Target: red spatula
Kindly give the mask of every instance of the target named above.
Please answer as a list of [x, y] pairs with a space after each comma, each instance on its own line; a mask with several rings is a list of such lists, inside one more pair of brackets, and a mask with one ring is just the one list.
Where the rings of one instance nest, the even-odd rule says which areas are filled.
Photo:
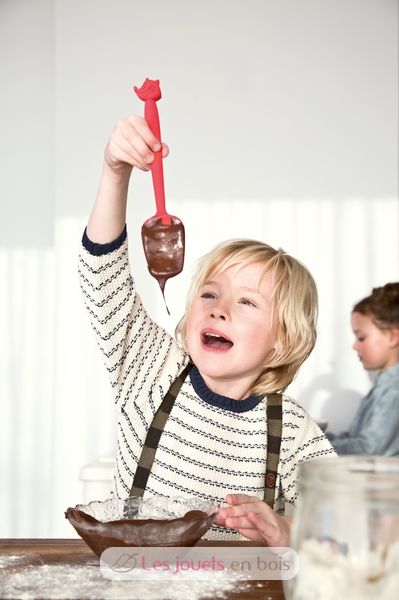
[[[158, 280], [163, 296], [166, 280], [178, 274], [182, 271], [184, 263], [185, 237], [184, 226], [180, 219], [167, 213], [165, 203], [162, 150], [154, 152], [154, 160], [151, 164], [151, 168], [156, 207], [156, 214], [145, 221], [142, 227], [142, 241], [149, 271], [152, 276]], [[139, 98], [145, 102], [144, 116], [154, 135], [161, 143], [161, 135], [158, 111], [156, 103], [161, 97], [161, 91], [159, 85], [159, 80], [151, 80], [147, 78], [140, 88], [134, 86], [134, 90]]]

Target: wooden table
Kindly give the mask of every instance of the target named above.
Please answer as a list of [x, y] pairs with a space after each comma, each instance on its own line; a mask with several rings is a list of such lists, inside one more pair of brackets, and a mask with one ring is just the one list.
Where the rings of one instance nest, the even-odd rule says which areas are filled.
[[[27, 568], [41, 567], [45, 565], [56, 565], [70, 567], [81, 567], [90, 566], [95, 573], [97, 568], [100, 586], [102, 577], [99, 566], [99, 560], [81, 539], [0, 539], [0, 583], [0, 599], [4, 600], [10, 598], [17, 599], [18, 595], [6, 596], [8, 577], [8, 585], [11, 579]], [[275, 580], [258, 581], [234, 582], [233, 587], [220, 596], [224, 600], [285, 600], [281, 581]], [[40, 583], [29, 588], [29, 593], [25, 596], [37, 600], [51, 600], [53, 596], [50, 592], [45, 593], [40, 588]], [[246, 542], [230, 544], [226, 542], [207, 542], [203, 541], [198, 544], [204, 546], [247, 546], [252, 544]], [[97, 591], [92, 593], [86, 592], [79, 596], [79, 600], [103, 600]], [[54, 583], [54, 597], [68, 600], [76, 595], [60, 595], [60, 588], [55, 580]], [[168, 583], [149, 582], [144, 584], [163, 585], [162, 597], [165, 598], [165, 587]], [[108, 586], [117, 585], [103, 577], [104, 584]], [[214, 600], [214, 597], [205, 594], [200, 600]], [[133, 586], [137, 583], [130, 581], [126, 584]], [[173, 582], [174, 586], [179, 582]]]

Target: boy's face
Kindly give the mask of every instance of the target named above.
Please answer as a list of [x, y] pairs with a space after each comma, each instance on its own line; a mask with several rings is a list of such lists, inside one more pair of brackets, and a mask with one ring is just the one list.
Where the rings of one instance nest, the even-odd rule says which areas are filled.
[[390, 329], [382, 330], [377, 327], [369, 316], [361, 314], [357, 312], [353, 312], [351, 316], [351, 326], [356, 339], [353, 347], [357, 353], [360, 360], [366, 370], [377, 370], [384, 371], [398, 362], [398, 331]]
[[255, 263], [243, 266], [232, 266], [222, 272], [214, 272], [199, 290], [187, 315], [186, 344], [191, 357], [208, 386], [214, 392], [236, 399], [241, 399], [248, 396], [248, 391], [263, 370], [267, 358], [273, 351], [276, 337], [275, 328], [271, 323], [271, 299], [272, 289], [271, 274], [266, 272], [260, 280], [263, 268], [261, 264]]

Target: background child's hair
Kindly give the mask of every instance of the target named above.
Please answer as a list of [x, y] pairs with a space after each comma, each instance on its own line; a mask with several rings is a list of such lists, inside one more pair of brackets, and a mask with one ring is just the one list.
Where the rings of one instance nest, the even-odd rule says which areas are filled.
[[374, 287], [371, 294], [357, 303], [353, 308], [352, 312], [357, 312], [365, 316], [369, 316], [377, 327], [381, 329], [399, 328], [399, 281], [392, 283], [388, 283], [381, 287]]
[[[272, 275], [273, 288], [272, 299], [272, 320], [276, 322], [277, 339], [274, 353], [267, 361], [261, 374], [250, 391], [251, 394], [260, 395], [284, 390], [293, 380], [300, 366], [313, 349], [316, 339], [316, 327], [318, 306], [316, 285], [310, 273], [302, 263], [280, 249], [277, 250], [266, 244], [254, 240], [240, 239], [223, 242], [200, 260], [191, 282], [187, 297], [185, 314], [176, 328], [176, 336], [186, 349], [186, 337], [187, 315], [193, 301], [202, 285], [215, 271], [223, 271], [232, 266], [259, 263], [265, 265], [262, 275], [269, 271]], [[265, 323], [265, 327], [271, 327], [271, 323]]]

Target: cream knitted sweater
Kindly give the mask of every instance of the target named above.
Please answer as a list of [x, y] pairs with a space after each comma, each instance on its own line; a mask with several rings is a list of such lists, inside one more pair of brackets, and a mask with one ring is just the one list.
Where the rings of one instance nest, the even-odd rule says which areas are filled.
[[[82, 250], [79, 259], [79, 274], [84, 299], [110, 379], [119, 413], [117, 454], [113, 493], [123, 498], [128, 496], [143, 444], [154, 415], [171, 384], [188, 362], [189, 356], [168, 333], [149, 318], [136, 291], [129, 267], [127, 238], [126, 230], [111, 244], [93, 244], [84, 233]], [[222, 504], [227, 493], [240, 492], [263, 498], [267, 443], [265, 400], [255, 397], [235, 400], [215, 394], [207, 386], [194, 366], [180, 390], [160, 440], [145, 495], [175, 496], [211, 498]], [[296, 484], [297, 469], [300, 462], [335, 454], [332, 446], [304, 409], [285, 395], [282, 404], [283, 411], [282, 438], [274, 509], [282, 514], [285, 501], [295, 504], [298, 495]], [[208, 539], [233, 539], [239, 537], [237, 533], [214, 525], [207, 535]]]

